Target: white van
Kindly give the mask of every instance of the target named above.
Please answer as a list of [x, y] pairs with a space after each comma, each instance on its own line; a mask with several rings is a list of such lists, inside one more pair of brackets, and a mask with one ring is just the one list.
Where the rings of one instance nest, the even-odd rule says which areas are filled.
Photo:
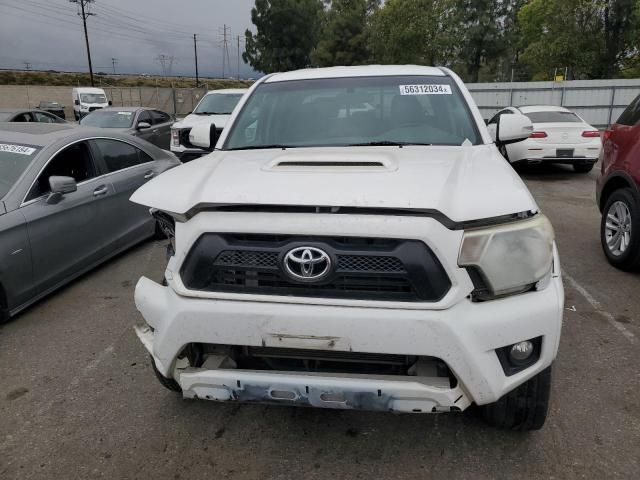
[[74, 106], [73, 107], [75, 120], [78, 120], [94, 110], [109, 106], [113, 103], [108, 100], [105, 92], [102, 88], [82, 87], [74, 88], [72, 93]]

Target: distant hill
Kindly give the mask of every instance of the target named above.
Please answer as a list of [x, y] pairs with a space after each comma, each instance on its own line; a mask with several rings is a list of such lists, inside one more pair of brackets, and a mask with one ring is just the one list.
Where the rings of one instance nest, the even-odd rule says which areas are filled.
[[[0, 70], [0, 85], [32, 85], [55, 86], [90, 86], [89, 73], [83, 73], [48, 71], [22, 71]], [[195, 87], [195, 78], [185, 77], [157, 77], [144, 75], [118, 75], [94, 74], [94, 83], [96, 87], [172, 87], [181, 88]], [[252, 81], [225, 79], [216, 79], [200, 78], [200, 86], [208, 89], [229, 88], [244, 88], [252, 84]]]

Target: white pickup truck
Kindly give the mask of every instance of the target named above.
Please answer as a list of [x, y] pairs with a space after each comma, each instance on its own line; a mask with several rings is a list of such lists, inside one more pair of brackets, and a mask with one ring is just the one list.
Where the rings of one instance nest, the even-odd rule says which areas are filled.
[[533, 127], [525, 115], [503, 115], [491, 134], [462, 81], [448, 69], [417, 66], [364, 66], [306, 70], [269, 75], [257, 82], [239, 104], [221, 138], [205, 127], [191, 130], [191, 143], [206, 148], [218, 142], [214, 153], [161, 175], [138, 190], [131, 199], [175, 220], [174, 249], [165, 272], [165, 286], [143, 277], [136, 286], [135, 302], [146, 323], [136, 328], [162, 384], [188, 398], [416, 413], [462, 411], [475, 402], [489, 422], [497, 427], [524, 430], [539, 429], [546, 419], [552, 368], [560, 338], [564, 299], [559, 260], [550, 223], [497, 147], [526, 139]]
[[228, 121], [233, 110], [248, 89], [222, 89], [207, 92], [189, 115], [172, 125], [170, 150], [184, 162], [186, 162], [210, 153], [210, 149], [206, 149], [192, 144], [189, 140], [189, 135], [192, 128], [197, 125], [215, 126], [218, 135], [222, 132]]

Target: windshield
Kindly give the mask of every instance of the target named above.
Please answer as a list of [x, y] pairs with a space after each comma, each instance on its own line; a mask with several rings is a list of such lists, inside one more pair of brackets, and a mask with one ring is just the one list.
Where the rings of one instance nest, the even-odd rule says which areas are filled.
[[25, 145], [5, 143], [0, 141], [0, 200], [5, 196], [29, 165], [39, 150], [39, 148]]
[[0, 112], [0, 121], [4, 121], [8, 119], [12, 114], [13, 113]]
[[114, 111], [96, 110], [85, 117], [80, 121], [81, 125], [104, 128], [128, 128], [132, 127], [134, 116], [134, 112], [128, 111]]
[[82, 103], [100, 104], [104, 104], [107, 103], [106, 95], [102, 94], [81, 94], [80, 97]]
[[207, 94], [197, 106], [193, 113], [198, 114], [231, 114], [233, 110], [244, 94]]
[[473, 144], [479, 143], [479, 135], [465, 100], [450, 78], [442, 76], [381, 76], [325, 79], [264, 83], [257, 88], [242, 109], [228, 138], [225, 149], [325, 146], [384, 145], [460, 145], [467, 140]]
[[524, 113], [530, 119], [532, 123], [581, 123], [582, 121], [578, 116], [571, 112], [555, 111], [545, 111], [541, 112], [534, 112]]

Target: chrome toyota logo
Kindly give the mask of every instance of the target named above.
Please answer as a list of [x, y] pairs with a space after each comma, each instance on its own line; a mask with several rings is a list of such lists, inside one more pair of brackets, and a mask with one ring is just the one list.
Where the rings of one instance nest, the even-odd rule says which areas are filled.
[[318, 248], [307, 246], [303, 246], [292, 249], [285, 254], [283, 261], [285, 271], [289, 276], [298, 281], [307, 282], [314, 282], [322, 280], [330, 273], [332, 264], [330, 256], [324, 251]]

